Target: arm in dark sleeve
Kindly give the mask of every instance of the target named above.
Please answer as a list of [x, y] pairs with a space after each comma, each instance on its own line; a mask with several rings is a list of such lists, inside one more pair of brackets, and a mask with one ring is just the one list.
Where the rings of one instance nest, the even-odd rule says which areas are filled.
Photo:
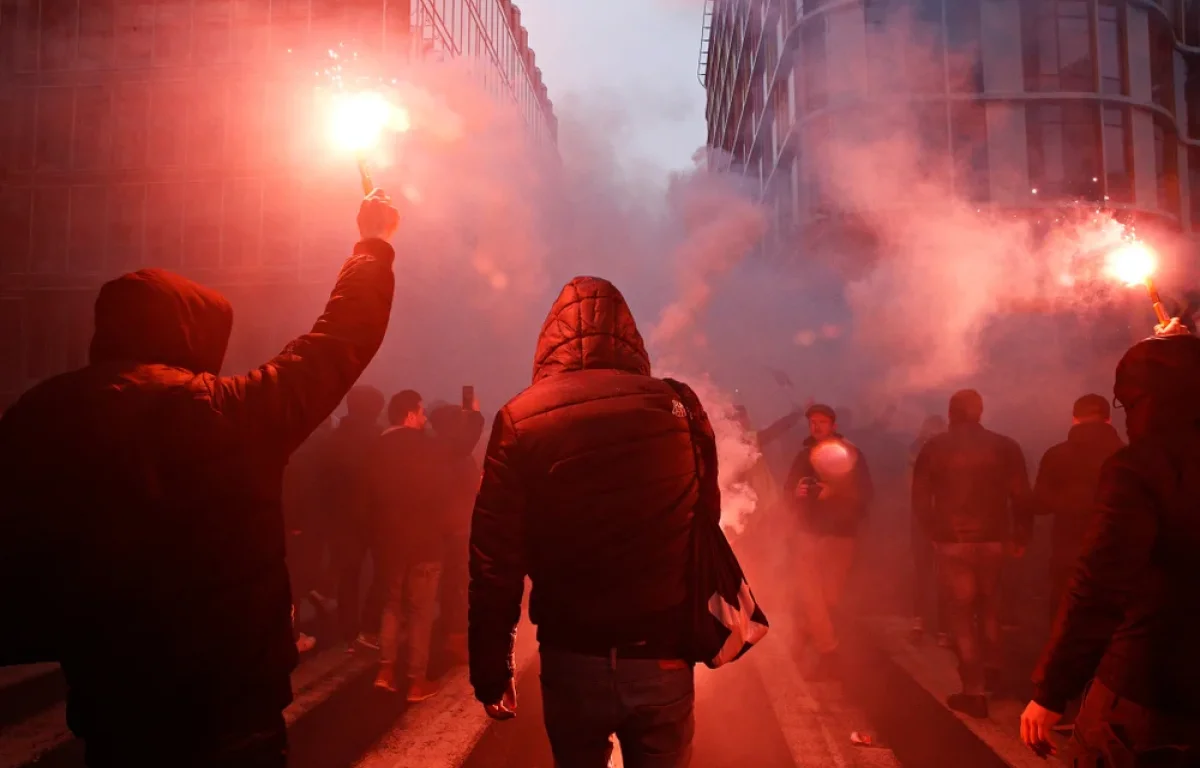
[[1020, 545], [1027, 545], [1033, 537], [1033, 505], [1028, 470], [1022, 448], [1014, 441], [1010, 441], [1009, 450], [1009, 495], [1014, 520], [1013, 531], [1014, 542]]
[[1034, 675], [1035, 701], [1053, 712], [1063, 712], [1067, 702], [1081, 694], [1086, 684], [1093, 676], [1113, 635], [1122, 621], [1132, 585], [1138, 583], [1150, 563], [1158, 526], [1154, 494], [1142, 476], [1122, 452], [1109, 461], [1102, 472], [1097, 505], [1066, 599], [1058, 614], [1052, 635]]
[[388, 324], [394, 292], [393, 260], [394, 252], [390, 244], [373, 238], [356, 244], [353, 256], [345, 263], [323, 313], [310, 332], [295, 339], [277, 356], [249, 374], [214, 379], [211, 392], [212, 408], [245, 439], [283, 445], [289, 454], [332, 413], [375, 355], [382, 342]]
[[914, 463], [912, 475], [911, 502], [912, 515], [922, 530], [928, 535], [933, 532], [933, 476], [932, 472], [933, 458], [929, 441], [920, 450]]
[[859, 449], [856, 467], [856, 486], [862, 513], [864, 517], [869, 511], [870, 506], [873, 502], [875, 493], [872, 479], [868, 463], [864, 454]]
[[757, 433], [759, 446], [764, 447], [774, 442], [796, 426], [799, 421], [804, 417], [804, 411], [796, 410], [777, 420]]
[[473, 512], [470, 536], [468, 636], [471, 681], [477, 699], [486, 705], [500, 701], [513, 673], [513, 645], [520, 615], [526, 569], [524, 554], [524, 524], [526, 492], [516, 464], [517, 436], [511, 418], [506, 410], [501, 410], [495, 420], [487, 449], [483, 479]]
[[783, 486], [784, 498], [791, 504], [796, 504], [796, 490], [802, 480], [806, 477], [811, 477], [814, 473], [809, 457], [809, 452], [806, 448], [802, 448], [793, 461]]
[[1039, 516], [1052, 514], [1059, 508], [1058, 501], [1058, 492], [1061, 487], [1061, 482], [1058, 476], [1054, 448], [1050, 448], [1043, 456], [1040, 462], [1035, 479], [1032, 495], [1032, 505], [1034, 514]]

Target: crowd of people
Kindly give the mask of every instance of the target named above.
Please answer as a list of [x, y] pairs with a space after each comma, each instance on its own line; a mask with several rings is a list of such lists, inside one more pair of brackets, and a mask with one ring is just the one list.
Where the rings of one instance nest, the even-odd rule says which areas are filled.
[[[517, 715], [513, 644], [528, 582], [530, 618], [538, 629], [545, 728], [558, 766], [600, 768], [608, 764], [615, 734], [627, 766], [687, 766], [692, 751], [695, 664], [714, 662], [698, 650], [698, 621], [721, 621], [737, 656], [754, 641], [738, 629], [765, 622], [748, 589], [699, 594], [705, 563], [696, 532], [720, 530], [717, 439], [702, 403], [684, 383], [656, 377], [633, 315], [617, 287], [600, 278], [579, 277], [564, 286], [539, 333], [531, 385], [497, 411], [481, 468], [472, 458], [485, 421], [468, 390], [459, 404], [426, 407], [420, 394], [355, 386], [382, 342], [391, 311], [396, 210], [379, 190], [362, 201], [358, 241], [319, 320], [278, 355], [245, 376], [219, 375], [233, 317], [227, 301], [209, 289], [158, 269], [118, 277], [99, 292], [89, 366], [35, 386], [0, 418], [0, 595], [8, 622], [0, 637], [0, 664], [59, 661], [67, 681], [69, 727], [85, 741], [88, 766], [286, 766], [290, 673], [315, 639], [297, 631], [297, 615], [351, 648], [379, 651], [376, 687], [419, 701], [437, 693], [428, 668], [435, 643], [467, 665], [476, 696], [488, 716], [501, 721]], [[1046, 453], [1031, 484], [1021, 446], [983, 426], [983, 397], [967, 389], [950, 398], [947, 423], [931, 416], [912, 451], [910, 512], [915, 573], [914, 639], [938, 631], [959, 656], [962, 690], [947, 703], [967, 716], [986, 717], [999, 661], [1003, 567], [1028, 546], [1037, 514], [1055, 517], [1049, 580], [1057, 613], [1021, 726], [1028, 746], [1044, 755], [1069, 701], [1082, 699], [1071, 746], [1080, 766], [1196, 765], [1200, 748], [1200, 572], [1192, 563], [1200, 547], [1200, 340], [1175, 322], [1130, 349], [1116, 369], [1115, 402], [1126, 410], [1127, 446], [1111, 425], [1108, 399], [1090, 394], [1076, 403], [1068, 439]], [[841, 435], [848, 415], [815, 402], [757, 434], [761, 447], [807, 418], [809, 431], [775, 500], [797, 532], [792, 552], [802, 638], [816, 659], [809, 675], [840, 675], [839, 610], [877, 487], [867, 463], [871, 449]]]

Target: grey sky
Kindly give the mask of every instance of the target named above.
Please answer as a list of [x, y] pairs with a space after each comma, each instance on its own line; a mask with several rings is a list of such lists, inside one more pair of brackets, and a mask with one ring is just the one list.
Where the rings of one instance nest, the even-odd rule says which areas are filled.
[[561, 110], [596, 110], [605, 125], [616, 125], [616, 139], [625, 162], [658, 166], [665, 170], [689, 167], [693, 152], [705, 142], [704, 93], [696, 78], [703, 0], [516, 0], [552, 99]]

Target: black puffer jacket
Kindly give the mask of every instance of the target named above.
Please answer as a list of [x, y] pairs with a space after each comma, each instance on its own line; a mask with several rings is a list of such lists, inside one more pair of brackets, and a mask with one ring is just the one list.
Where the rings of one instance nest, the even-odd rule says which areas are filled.
[[986, 429], [977, 422], [959, 421], [951, 424], [948, 431], [931, 437], [920, 450], [913, 469], [912, 510], [916, 519], [931, 540], [938, 542], [982, 543], [1013, 541], [1027, 545], [1032, 535], [1032, 513], [1028, 472], [1021, 447], [1013, 440]]
[[1130, 445], [1119, 450], [1103, 467], [1094, 514], [1064, 603], [1060, 608], [1051, 638], [1034, 677], [1037, 702], [1060, 713], [1068, 700], [1078, 696], [1093, 675], [1120, 696], [1167, 714], [1200, 719], [1200, 569], [1196, 564], [1200, 551], [1200, 374], [1200, 339], [1189, 336], [1143, 341], [1129, 351], [1118, 366], [1115, 393], [1126, 408]]
[[1105, 461], [1124, 445], [1117, 432], [1109, 423], [1099, 421], [1077, 424], [1070, 429], [1067, 440], [1048, 449], [1040, 463], [1034, 487], [1034, 501], [1037, 514], [1053, 516], [1051, 559], [1054, 569], [1066, 567], [1074, 563], [1081, 548], [1085, 531], [1093, 513], [1101, 469]]
[[547, 317], [538, 341], [532, 386], [514, 398], [496, 416], [487, 452], [482, 486], [473, 513], [471, 537], [469, 632], [471, 677], [477, 697], [486, 704], [498, 700], [512, 673], [509, 663], [526, 574], [533, 582], [530, 612], [543, 644], [585, 652], [621, 644], [648, 641], [668, 654], [681, 653], [689, 532], [697, 491], [696, 465], [686, 414], [669, 384], [651, 377], [649, 360], [629, 309], [620, 293], [608, 281], [579, 277], [566, 286]]
[[392, 247], [381, 241], [365, 241], [345, 265], [324, 312], [312, 329], [258, 369], [240, 376], [218, 376], [232, 324], [232, 308], [219, 294], [170, 273], [149, 269], [105, 284], [97, 300], [90, 366], [41, 383], [19, 400], [0, 421], [0, 604], [6, 625], [0, 633], [0, 661], [61, 660], [68, 685], [68, 721], [79, 736], [155, 733], [164, 722], [202, 729], [222, 718], [278, 713], [291, 699], [289, 675], [296, 663], [281, 500], [283, 471], [289, 456], [336, 407], [380, 347], [388, 321], [393, 294]]

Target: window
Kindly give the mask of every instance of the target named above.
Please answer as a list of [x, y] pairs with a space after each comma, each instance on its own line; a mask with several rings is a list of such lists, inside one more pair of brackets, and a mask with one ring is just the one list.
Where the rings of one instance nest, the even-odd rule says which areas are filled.
[[37, 121], [37, 142], [36, 167], [40, 169], [67, 170], [70, 166], [74, 101], [73, 89], [69, 87], [45, 87], [38, 90]]
[[146, 205], [145, 234], [146, 257], [148, 262], [162, 267], [178, 267], [182, 260], [183, 246], [182, 222], [187, 190], [187, 185], [174, 183], [152, 184], [148, 190]]
[[1122, 28], [1121, 9], [1114, 0], [1101, 0], [1098, 9], [1099, 24], [1097, 33], [1100, 65], [1101, 92], [1111, 94], [1122, 94], [1126, 92], [1124, 84], [1125, 80], [1124, 53], [1122, 49]]
[[111, 66], [114, 47], [115, 14], [114, 7], [120, 0], [88, 0], [78, 4], [79, 23], [78, 64], [80, 68], [90, 70], [105, 69]]
[[[219, 257], [222, 202], [222, 188], [220, 182], [197, 182], [188, 185], [186, 192], [187, 200], [183, 218], [183, 239], [182, 266], [191, 269], [212, 269], [216, 267]], [[294, 227], [295, 220], [289, 226]]]
[[21, 274], [27, 272], [30, 243], [30, 231], [32, 196], [30, 189], [0, 185], [0, 242], [4, 242], [4, 247], [0, 249], [0, 271], [4, 274]]
[[984, 104], [972, 102], [954, 104], [950, 110], [950, 117], [952, 133], [952, 153], [956, 192], [962, 198], [974, 201], [984, 201], [990, 198], [990, 188], [986, 108]]
[[1031, 184], [1039, 196], [1098, 200], [1102, 198], [1100, 178], [1098, 114], [1094, 105], [1074, 102], [1068, 102], [1061, 104], [1029, 105], [1027, 125]]
[[825, 164], [830, 133], [829, 118], [822, 117], [810, 121], [804, 128], [804, 150], [806, 165], [804, 196], [807, 200], [809, 218], [814, 218], [828, 212], [828, 193], [826, 188], [825, 175], [828, 171]]
[[159, 2], [156, 7], [153, 35], [154, 63], [161, 66], [178, 66], [186, 64], [190, 58], [192, 20], [190, 3], [167, 3]]
[[262, 226], [263, 185], [261, 179], [227, 179], [224, 186], [224, 197], [221, 260], [221, 267], [241, 267], [258, 264], [259, 260], [259, 245]]
[[[193, 168], [217, 166], [222, 162], [226, 127], [226, 93], [222, 83], [199, 82], [195, 84], [188, 104], [187, 137], [187, 165]], [[280, 114], [280, 119], [286, 124], [286, 117]]]
[[75, 50], [77, 20], [75, 3], [51, 2], [43, 2], [39, 4], [41, 13], [38, 25], [40, 32], [37, 36], [40, 42], [40, 67], [41, 71], [61, 70], [70, 68], [73, 63]]
[[1124, 203], [1133, 202], [1133, 183], [1132, 164], [1129, 156], [1132, 143], [1127, 109], [1120, 107], [1104, 107], [1104, 145], [1106, 188], [1107, 199], [1113, 202]]
[[826, 20], [822, 16], [805, 22], [801, 30], [801, 59], [804, 93], [804, 112], [808, 113], [825, 108], [828, 102], [826, 58]]
[[155, 3], [150, 0], [115, 0], [112, 6], [114, 29], [115, 64], [120, 67], [133, 68], [142, 68], [150, 65], [153, 58], [153, 31], [155, 16]]
[[65, 271], [65, 261], [67, 249], [67, 234], [69, 230], [68, 213], [69, 203], [68, 198], [60, 189], [44, 188], [34, 190], [33, 216], [31, 224], [33, 243], [33, 255], [30, 272], [60, 274]]
[[[22, 321], [23, 309], [21, 299], [13, 298], [0, 299], [0, 390], [6, 393], [17, 392], [24, 389], [23, 370], [23, 332]], [[5, 407], [8, 403], [2, 403], [0, 407]]]
[[1189, 137], [1193, 139], [1200, 138], [1200, 72], [1194, 67], [1189, 67], [1185, 87], [1188, 133]]
[[1189, 183], [1190, 193], [1189, 198], [1190, 204], [1191, 228], [1193, 232], [1200, 231], [1200, 148], [1190, 148], [1188, 152], [1189, 162]]
[[914, 107], [913, 115], [915, 135], [920, 137], [919, 154], [919, 167], [925, 178], [942, 188], [950, 188], [952, 180], [952, 169], [947, 108], [945, 103], [933, 102]]
[[299, 229], [295, 226], [295, 222], [301, 220], [303, 213], [303, 199], [301, 190], [294, 183], [285, 185], [282, 189], [273, 190], [271, 195], [265, 197], [262, 210], [262, 261], [264, 265], [279, 266], [289, 266], [296, 265], [298, 261], [299, 239]]
[[4, 132], [0, 134], [0, 166], [22, 171], [31, 170], [34, 160], [37, 137], [36, 110], [37, 88], [7, 88], [5, 94], [6, 98], [0, 102], [0, 124]]
[[1172, 214], [1179, 215], [1178, 161], [1178, 147], [1173, 130], [1156, 120], [1154, 129], [1155, 139], [1156, 173], [1159, 209]]
[[907, 88], [904, 79], [904, 60], [905, 50], [899, 33], [901, 17], [892, 7], [890, 0], [865, 0], [864, 9], [867, 43], [866, 51], [868, 74], [868, 89], [873, 93], [888, 95]]
[[231, 102], [235, 106], [230, 115], [230, 127], [226, 152], [226, 163], [231, 168], [244, 168], [257, 166], [261, 161], [264, 132], [265, 91], [281, 87], [275, 84], [265, 84], [257, 79], [250, 79], [231, 84]]
[[125, 271], [145, 267], [144, 239], [144, 218], [146, 194], [146, 186], [142, 184], [123, 184], [111, 188], [108, 221], [109, 225], [108, 258], [106, 269], [114, 271]]
[[1154, 103], [1173, 113], [1175, 109], [1174, 86], [1174, 74], [1175, 52], [1173, 34], [1169, 28], [1165, 29], [1154, 23], [1150, 23], [1150, 57], [1152, 96]]
[[113, 167], [123, 169], [144, 168], [146, 163], [147, 127], [149, 100], [147, 87], [144, 83], [128, 82], [120, 85], [114, 95], [113, 112], [115, 116], [113, 127], [112, 156], [111, 163]]
[[79, 129], [74, 132], [73, 143], [73, 168], [80, 170], [96, 170], [106, 168], [109, 161], [112, 138], [112, 94], [109, 86], [79, 86], [75, 92], [75, 124]]
[[230, 51], [231, 31], [230, 20], [232, 11], [231, 0], [206, 0], [201, 3], [194, 3], [192, 7], [194, 30], [192, 44], [195, 61], [210, 65], [226, 63], [230, 60]]
[[1030, 91], [1095, 91], [1088, 3], [1078, 0], [1025, 0], [1022, 16], [1024, 20], [1023, 43], [1025, 61], [1026, 89]]
[[72, 274], [99, 274], [104, 272], [107, 223], [107, 189], [103, 185], [75, 186], [70, 191], [70, 227], [67, 260], [67, 270]]
[[949, 0], [945, 6], [947, 38], [949, 85], [950, 91], [978, 93], [984, 91], [983, 70], [981, 55], [981, 42], [982, 28], [980, 0]]
[[186, 83], [182, 81], [161, 81], [149, 85], [150, 92], [149, 111], [149, 128], [147, 138], [149, 157], [154, 167], [179, 167], [184, 163], [185, 145], [179, 138], [185, 133], [188, 123], [187, 117], [188, 101], [180, 98], [180, 94], [185, 92]]
[[234, 61], [240, 63], [253, 63], [263, 58], [266, 53], [270, 34], [270, 19], [269, 12], [270, 4], [255, 0], [233, 0], [233, 19], [231, 31], [231, 55]]

